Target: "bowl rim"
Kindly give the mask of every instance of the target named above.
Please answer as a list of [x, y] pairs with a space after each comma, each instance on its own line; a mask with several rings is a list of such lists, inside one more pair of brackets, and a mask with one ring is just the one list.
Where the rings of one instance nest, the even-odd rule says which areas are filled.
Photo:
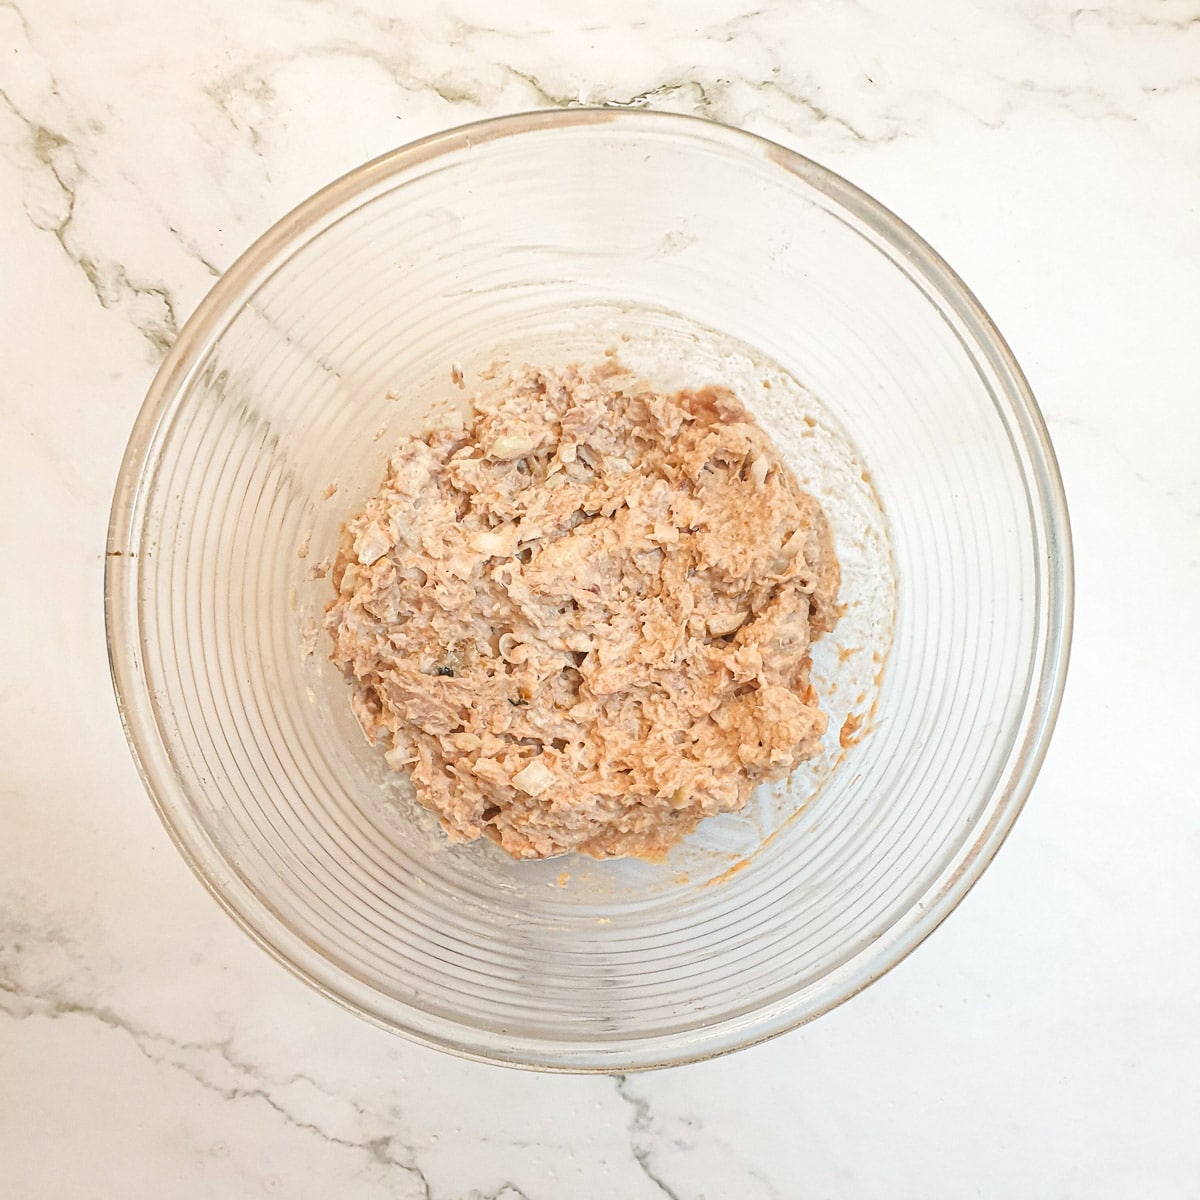
[[[339, 177], [296, 206], [253, 242], [220, 277], [185, 324], [160, 366], [138, 413], [119, 470], [110, 513], [104, 576], [104, 604], [109, 664], [119, 716], [134, 762], [168, 834], [192, 871], [234, 921], [279, 963], [322, 994], [373, 1023], [417, 1042], [475, 1060], [531, 1069], [580, 1073], [618, 1073], [701, 1061], [769, 1040], [815, 1019], [856, 995], [906, 958], [950, 915], [992, 862], [1028, 798], [1042, 764], [1059, 713], [1069, 663], [1074, 607], [1073, 548], [1065, 490], [1044, 418], [1013, 352], [974, 294], [934, 249], [878, 200], [822, 165], [761, 135], [696, 116], [616, 106], [582, 106], [502, 115], [448, 128], [382, 154]], [[435, 157], [526, 133], [602, 124], [654, 128], [771, 160], [819, 191], [881, 236], [960, 319], [1004, 386], [1004, 395], [1029, 455], [1027, 486], [1033, 487], [1046, 538], [1044, 611], [1037, 613], [1035, 651], [1042, 659], [1030, 682], [1024, 729], [987, 803], [991, 813], [938, 876], [877, 941], [826, 976], [824, 982], [844, 977], [823, 1001], [798, 1013], [755, 1009], [753, 1029], [745, 1016], [720, 1019], [698, 1033], [629, 1037], [573, 1052], [558, 1042], [543, 1042], [541, 1053], [491, 1032], [488, 1048], [455, 1040], [450, 1021], [443, 1036], [405, 1026], [360, 995], [346, 994], [344, 974], [291, 929], [279, 939], [280, 921], [252, 893], [205, 858], [188, 823], [186, 794], [172, 768], [166, 737], [160, 737], [137, 648], [139, 572], [137, 534], [144, 497], [144, 471], [169, 410], [214, 339], [302, 233], [353, 199]]]

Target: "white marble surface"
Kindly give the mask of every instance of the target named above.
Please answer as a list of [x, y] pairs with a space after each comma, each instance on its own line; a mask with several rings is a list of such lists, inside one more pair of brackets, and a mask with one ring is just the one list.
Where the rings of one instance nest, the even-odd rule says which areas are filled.
[[[346, 0], [88, 0], [0, 0], [0, 619], [0, 1197], [416, 1197], [451, 1200], [1067, 1197], [1200, 1196], [1200, 798], [1193, 758], [1200, 721], [1200, 399], [1200, 4], [1195, 0], [859, 0], [694, 0], [687, 4]], [[480, 115], [583, 101], [653, 105], [705, 114], [779, 138], [863, 185], [922, 232], [966, 278], [1005, 331], [1040, 398], [1061, 458], [1077, 535], [1079, 598], [1074, 659], [1060, 726], [1035, 793], [999, 859], [953, 917], [909, 960], [850, 1004], [793, 1035], [713, 1063], [627, 1079], [538, 1076], [461, 1062], [379, 1032], [308, 991], [254, 946], [209, 900], [172, 848], [139, 784], [117, 721], [105, 661], [100, 580], [108, 504], [124, 440], [157, 362], [212, 280], [265, 227], [324, 181], [395, 144]]]

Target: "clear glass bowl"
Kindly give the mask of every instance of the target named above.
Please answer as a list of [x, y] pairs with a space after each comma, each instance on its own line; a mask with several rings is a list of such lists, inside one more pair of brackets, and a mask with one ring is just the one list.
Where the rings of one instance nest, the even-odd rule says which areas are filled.
[[[1034, 781], [1058, 707], [1067, 659], [1072, 598], [1068, 517], [1051, 447], [1028, 386], [998, 332], [964, 285], [924, 242], [872, 199], [815, 163], [749, 134], [695, 119], [643, 112], [576, 110], [514, 116], [450, 131], [388, 154], [326, 188], [277, 224], [228, 271], [186, 326], [155, 380], [133, 433], [114, 498], [105, 601], [113, 676], [130, 744], [166, 827], [202, 881], [258, 942], [320, 991], [388, 1028], [476, 1058], [549, 1068], [621, 1070], [694, 1060], [759, 1041], [811, 1019], [862, 989], [910, 951], [952, 910], [997, 851]], [[514, 863], [491, 845], [451, 846], [360, 735], [323, 634], [305, 654], [331, 585], [308, 574], [335, 547], [339, 526], [378, 485], [390, 445], [448, 395], [453, 361], [473, 380], [498, 352], [541, 361], [597, 356], [611, 344], [655, 370], [706, 383], [719, 370], [776, 383], [763, 415], [801, 474], [836, 509], [838, 477], [812, 467], [804, 439], [814, 427], [853, 447], [859, 500], [872, 486], [887, 520], [847, 507], [835, 520], [848, 579], [846, 620], [819, 651], [824, 697], [833, 711], [828, 755], [785, 787], [765, 788], [745, 815], [718, 818], [659, 866], [635, 861]], [[839, 746], [840, 719], [852, 713], [867, 723]]]

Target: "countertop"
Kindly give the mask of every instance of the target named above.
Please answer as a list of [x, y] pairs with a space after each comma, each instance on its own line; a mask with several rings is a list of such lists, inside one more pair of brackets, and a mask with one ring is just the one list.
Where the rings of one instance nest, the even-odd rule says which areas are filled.
[[[1200, 717], [1200, 5], [1194, 0], [845, 1], [699, 0], [684, 4], [343, 0], [219, 0], [183, 6], [142, 0], [0, 0], [0, 521], [3, 668], [0, 692], [0, 1197], [52, 1197], [421, 1197], [430, 1200], [1105, 1197], [1200, 1196], [1200, 797], [1194, 764]], [[101, 595], [107, 512], [124, 441], [158, 362], [210, 284], [257, 235], [319, 185], [392, 146], [483, 115], [573, 103], [643, 105], [696, 113], [761, 132], [818, 160], [869, 191], [926, 237], [966, 279], [1007, 336], [1039, 399], [1061, 461], [1076, 537], [1078, 599], [1073, 661], [1057, 733], [1031, 799], [999, 857], [950, 920], [906, 961], [852, 1002], [787, 1037], [707, 1064], [624, 1078], [538, 1075], [460, 1061], [383, 1033], [313, 993], [257, 948], [203, 892], [161, 828], [126, 749], [108, 679]]]

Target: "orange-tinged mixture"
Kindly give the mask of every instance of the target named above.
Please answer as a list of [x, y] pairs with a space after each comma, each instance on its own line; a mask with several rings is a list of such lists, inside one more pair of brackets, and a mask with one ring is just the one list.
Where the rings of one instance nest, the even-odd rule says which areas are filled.
[[663, 395], [608, 362], [597, 368], [525, 369], [503, 388], [477, 398], [468, 424], [409, 438], [394, 452], [381, 490], [348, 526], [332, 574], [337, 593], [327, 612], [334, 659], [352, 681], [354, 709], [369, 740], [386, 742], [388, 763], [410, 773], [418, 795], [456, 842], [488, 836], [516, 858], [541, 858], [564, 852], [659, 857], [706, 816], [741, 809], [757, 782], [781, 776], [818, 753], [827, 722], [810, 682], [810, 642], [834, 621], [839, 569], [826, 518], [734, 395], [716, 386]]

